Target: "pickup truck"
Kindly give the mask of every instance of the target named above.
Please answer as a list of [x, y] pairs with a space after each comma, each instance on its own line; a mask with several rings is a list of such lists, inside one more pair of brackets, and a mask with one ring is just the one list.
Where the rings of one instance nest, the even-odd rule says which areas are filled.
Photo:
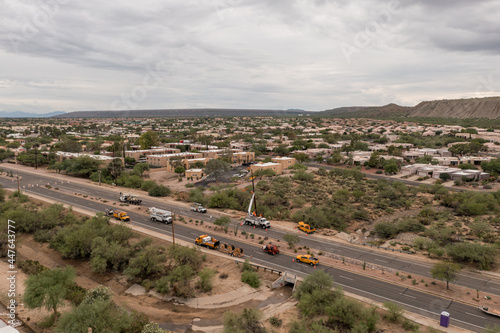
[[208, 211], [202, 205], [198, 203], [195, 203], [191, 205], [190, 210], [196, 212], [202, 213], [206, 213]]
[[316, 229], [311, 227], [310, 225], [303, 222], [299, 222], [297, 228], [302, 231], [308, 234], [316, 231]]
[[298, 263], [299, 262], [303, 262], [311, 265], [315, 265], [319, 264], [319, 259], [316, 258], [311, 255], [298, 255], [296, 258]]

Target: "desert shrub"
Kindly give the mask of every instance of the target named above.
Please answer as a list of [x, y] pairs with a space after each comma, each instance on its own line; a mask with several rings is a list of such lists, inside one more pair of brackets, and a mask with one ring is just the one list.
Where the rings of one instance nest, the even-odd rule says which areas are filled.
[[242, 273], [241, 280], [244, 284], [245, 283], [254, 288], [258, 288], [260, 285], [260, 279], [259, 275], [255, 272], [247, 271], [245, 271]]
[[269, 318], [269, 321], [271, 325], [277, 327], [281, 327], [282, 325], [283, 320], [275, 316], [273, 316]]
[[224, 315], [224, 332], [246, 332], [261, 333], [265, 333], [265, 329], [261, 327], [259, 322], [262, 317], [262, 313], [258, 309], [254, 308], [245, 308], [240, 315], [235, 314], [231, 312], [226, 312]]
[[212, 289], [212, 279], [215, 275], [215, 271], [211, 269], [207, 268], [205, 268], [198, 274], [200, 278], [197, 284], [197, 287], [201, 290], [205, 292], [211, 291]]
[[205, 204], [207, 203], [207, 201], [205, 197], [203, 192], [203, 188], [194, 188], [189, 191], [189, 201], [198, 203]]
[[83, 302], [84, 300], [88, 291], [84, 288], [75, 283], [69, 287], [69, 288], [66, 294], [65, 298], [72, 303], [77, 306]]
[[140, 190], [147, 191], [147, 193], [150, 189], [156, 185], [156, 182], [153, 180], [147, 180], [143, 182], [140, 188], [142, 189]]
[[26, 260], [22, 260], [17, 262], [18, 267], [26, 274], [28, 275], [32, 275], [37, 274], [47, 269], [45, 266], [41, 265], [38, 261]]
[[387, 311], [386, 315], [385, 316], [388, 320], [394, 323], [398, 322], [401, 318], [403, 313], [403, 308], [399, 305], [395, 303], [391, 302], [385, 302], [383, 304]]
[[303, 170], [299, 170], [299, 171], [295, 173], [292, 177], [292, 179], [300, 181], [309, 182], [313, 180], [314, 179], [314, 175]]
[[157, 197], [163, 197], [167, 196], [171, 194], [171, 191], [169, 187], [162, 185], [155, 184], [155, 185], [151, 187], [148, 191], [148, 193], [150, 196]]
[[169, 292], [170, 290], [170, 285], [169, 278], [166, 276], [162, 276], [162, 277], [155, 281], [155, 288], [158, 293], [164, 294]]
[[461, 242], [463, 243], [453, 244], [446, 247], [446, 251], [449, 256], [453, 258], [453, 260], [460, 262], [466, 262], [473, 263], [477, 264], [480, 269], [489, 270], [492, 266], [498, 253], [498, 250], [491, 246], [478, 244], [479, 243]]

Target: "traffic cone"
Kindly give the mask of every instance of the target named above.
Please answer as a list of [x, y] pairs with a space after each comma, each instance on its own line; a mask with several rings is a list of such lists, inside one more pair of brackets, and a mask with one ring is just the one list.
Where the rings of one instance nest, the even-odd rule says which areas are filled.
[[316, 269], [316, 265], [314, 265], [314, 269]]
[[295, 262], [295, 259], [293, 257], [292, 262]]
[[252, 227], [255, 228], [255, 225]]
[[266, 227], [266, 231], [267, 233], [267, 229]]

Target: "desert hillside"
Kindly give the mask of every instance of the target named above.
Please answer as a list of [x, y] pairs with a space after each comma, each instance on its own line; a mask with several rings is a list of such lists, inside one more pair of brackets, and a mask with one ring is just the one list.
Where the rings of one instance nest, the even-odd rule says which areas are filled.
[[489, 97], [485, 98], [460, 99], [452, 100], [446, 100], [424, 101], [413, 107], [400, 106], [396, 104], [390, 104], [383, 106], [351, 107], [344, 107], [328, 110], [318, 113], [323, 116], [344, 117], [350, 118], [354, 117], [373, 118], [402, 117], [429, 117], [452, 118], [485, 118], [494, 119], [500, 117], [500, 97]]
[[500, 117], [500, 97], [490, 97], [488, 98], [479, 98], [469, 99], [449, 100], [427, 101], [420, 103], [413, 108], [409, 115], [411, 117], [435, 117], [458, 118], [488, 118], [492, 119]]

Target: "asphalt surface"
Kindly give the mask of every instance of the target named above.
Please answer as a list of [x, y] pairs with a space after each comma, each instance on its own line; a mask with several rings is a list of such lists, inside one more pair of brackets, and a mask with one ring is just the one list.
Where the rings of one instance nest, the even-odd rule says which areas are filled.
[[[345, 290], [380, 302], [391, 301], [402, 304], [408, 310], [438, 320], [440, 311], [448, 311], [451, 315], [452, 324], [474, 331], [479, 332], [487, 325], [500, 325], [500, 319], [483, 313], [474, 306], [390, 283], [371, 277], [324, 265], [320, 265], [315, 269], [321, 269], [332, 275], [336, 283], [342, 286]], [[95, 212], [103, 212], [109, 205], [79, 197], [71, 196], [62, 191], [65, 190], [110, 200], [117, 200], [117, 194], [96, 186], [77, 183], [62, 182], [47, 176], [21, 172], [23, 191]], [[328, 242], [310, 235], [301, 237], [301, 244], [313, 247], [323, 251], [335, 253], [386, 266], [395, 265], [400, 269], [410, 273], [414, 271], [421, 275], [429, 268], [420, 263], [416, 264], [407, 262], [407, 258], [402, 260], [384, 253], [380, 254], [372, 250]], [[217, 237], [220, 241], [244, 248], [246, 256], [251, 256], [253, 262], [280, 270], [285, 270], [303, 276], [312, 272], [315, 268], [308, 265], [291, 261], [293, 257], [283, 254], [272, 256], [263, 252], [261, 247], [233, 240], [229, 238]], [[143, 197], [143, 207], [155, 207], [172, 210], [176, 213], [190, 218], [208, 221], [214, 221], [216, 216], [212, 211], [205, 214], [191, 212], [188, 208], [164, 204]], [[160, 232], [171, 236], [171, 226], [152, 222], [145, 216], [130, 212], [131, 224]], [[484, 292], [486, 288], [500, 292], [499, 284], [483, 277], [464, 275], [460, 279], [462, 284], [476, 283], [481, 285], [479, 289]], [[199, 236], [200, 231], [180, 223], [175, 223], [175, 234], [176, 238], [194, 243], [194, 239]], [[283, 232], [272, 228], [266, 231], [245, 226], [239, 226], [239, 231], [246, 230], [257, 235], [265, 235], [272, 237], [282, 238]], [[17, 182], [10, 179], [0, 178], [0, 183], [3, 187], [17, 189]], [[59, 191], [51, 190], [44, 188], [47, 184], [61, 189]], [[240, 221], [232, 221], [236, 224]]]

